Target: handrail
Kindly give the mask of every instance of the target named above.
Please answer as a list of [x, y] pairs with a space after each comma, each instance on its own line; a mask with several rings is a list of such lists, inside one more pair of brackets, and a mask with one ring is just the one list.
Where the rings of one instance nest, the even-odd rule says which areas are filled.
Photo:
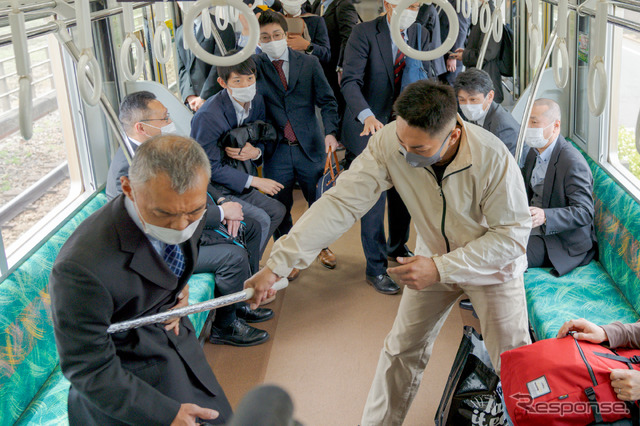
[[[183, 25], [185, 29], [183, 33], [186, 44], [196, 57], [209, 64], [216, 66], [229, 66], [237, 64], [247, 59], [254, 53], [257, 46], [259, 33], [260, 32], [257, 18], [250, 8], [240, 0], [198, 0], [195, 5], [189, 9], [185, 16]], [[194, 24], [194, 20], [200, 12], [211, 6], [224, 5], [228, 5], [237, 8], [247, 19], [249, 26], [249, 39], [246, 46], [239, 52], [229, 56], [222, 57], [214, 55], [204, 50], [198, 42], [192, 29]]]
[[459, 28], [458, 17], [454, 8], [447, 0], [417, 0], [422, 4], [434, 4], [438, 6], [445, 12], [449, 22], [449, 31], [447, 37], [440, 46], [435, 49], [428, 51], [423, 51], [414, 49], [408, 46], [400, 34], [399, 20], [401, 13], [416, 1], [411, 0], [401, 0], [395, 9], [392, 15], [390, 24], [391, 38], [398, 48], [402, 52], [409, 57], [423, 61], [429, 61], [441, 57], [447, 53], [454, 45], [458, 36]]
[[[171, 39], [171, 33], [165, 22], [165, 1], [159, 1], [155, 3], [155, 18], [157, 23], [153, 41], [154, 51], [156, 58], [160, 64], [164, 64], [168, 63], [172, 56]], [[166, 48], [163, 48], [163, 37], [164, 39]]]
[[[556, 25], [558, 37], [558, 43], [555, 45], [553, 53], [553, 63], [554, 79], [558, 88], [564, 88], [568, 82], [569, 78], [569, 60], [566, 40], [567, 34], [568, 12], [568, 0], [559, 0]], [[562, 67], [559, 66], [561, 62]]]
[[[119, 144], [128, 163], [131, 164], [132, 159], [128, 145], [128, 137], [119, 120], [118, 116], [115, 112], [107, 96], [102, 92], [100, 92], [99, 104], [108, 122], [111, 126], [117, 138]], [[82, 53], [69, 34], [64, 23], [60, 22], [54, 22], [58, 28], [55, 34], [61, 44], [71, 56], [71, 57], [77, 61], [80, 59]], [[93, 85], [92, 76], [87, 75], [89, 82]]]
[[33, 134], [33, 118], [32, 113], [33, 109], [31, 68], [28, 47], [28, 40], [25, 36], [25, 25], [24, 12], [20, 12], [18, 0], [13, 0], [12, 3], [16, 11], [9, 14], [9, 18], [11, 29], [11, 33], [14, 39], [13, 47], [16, 65], [16, 72], [19, 77], [19, 122], [21, 134], [24, 139], [29, 140]]
[[516, 161], [519, 163], [523, 151], [524, 137], [526, 131], [527, 125], [542, 77], [545, 68], [549, 60], [554, 46], [558, 39], [557, 32], [557, 28], [554, 28], [549, 37], [549, 40], [542, 55], [541, 61], [538, 64], [532, 81], [530, 87], [530, 91], [525, 108], [518, 135], [515, 156]]
[[[607, 22], [617, 26], [635, 31], [640, 32], [640, 23], [616, 16], [615, 15], [607, 14]], [[640, 12], [640, 6], [636, 6], [628, 0], [612, 0], [608, 3], [613, 4], [617, 7], [633, 11]], [[579, 8], [579, 13], [584, 16], [596, 17], [596, 11], [585, 7], [585, 3], [579, 6], [569, 3], [568, 8], [573, 11], [577, 11]], [[558, 6], [560, 0], [540, 0], [552, 5]]]
[[[95, 106], [99, 101], [102, 90], [102, 76], [100, 68], [93, 52], [93, 44], [91, 26], [90, 11], [89, 0], [75, 0], [76, 20], [78, 23], [78, 46], [81, 51], [81, 55], [77, 63], [77, 81], [81, 96], [88, 105]], [[93, 88], [90, 90], [87, 78], [87, 67], [89, 67], [92, 74]]]
[[[593, 50], [593, 58], [590, 62], [588, 77], [587, 96], [588, 104], [591, 114], [597, 117], [601, 115], [605, 108], [608, 94], [608, 81], [604, 63], [604, 58], [606, 50], [607, 32], [607, 25], [608, 5], [605, 0], [599, 0], [597, 5], [595, 27], [595, 47]], [[596, 78], [599, 83], [596, 88]], [[596, 98], [596, 89], [598, 95]]]
[[540, 59], [543, 40], [542, 33], [540, 26], [540, 7], [539, 0], [531, 0], [531, 8], [530, 23], [528, 27], [529, 33], [529, 61], [532, 68], [535, 68]]
[[[490, 38], [493, 33], [494, 41], [499, 42], [502, 36], [503, 28], [503, 21], [501, 12], [501, 8], [503, 0], [499, 0], [495, 7], [493, 14], [491, 17], [490, 26], [489, 30], [485, 32], [481, 46], [476, 64], [476, 68], [482, 69], [483, 64]], [[495, 28], [499, 26], [498, 30]]]
[[[120, 67], [126, 80], [131, 81], [137, 81], [140, 77], [144, 69], [144, 50], [139, 40], [134, 34], [134, 27], [133, 8], [131, 4], [123, 1], [122, 5], [123, 11], [123, 24], [125, 36], [120, 52]], [[132, 45], [134, 48], [136, 59], [135, 67], [133, 73], [131, 73], [130, 57], [130, 50]]]

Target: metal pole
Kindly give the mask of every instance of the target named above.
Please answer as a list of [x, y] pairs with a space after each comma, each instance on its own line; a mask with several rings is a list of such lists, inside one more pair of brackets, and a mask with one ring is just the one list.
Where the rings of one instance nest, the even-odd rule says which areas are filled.
[[[607, 18], [608, 22], [614, 25], [635, 31], [640, 32], [640, 23], [611, 15], [609, 14]], [[618, 0], [610, 3], [618, 7], [629, 10], [640, 12], [640, 4], [637, 2], [633, 2], [629, 0], [626, 1], [622, 0]], [[596, 16], [595, 10], [584, 7], [577, 6], [573, 4], [569, 3], [569, 9], [573, 11], [580, 9], [580, 14], [587, 16], [594, 17]], [[557, 6], [559, 2], [556, 0], [541, 0], [552, 5]]]
[[[253, 288], [248, 288], [238, 292], [224, 296], [181, 308], [175, 309], [144, 317], [112, 324], [107, 328], [107, 333], [111, 334], [125, 331], [147, 325], [158, 323], [162, 323], [172, 319], [182, 317], [196, 313], [208, 311], [248, 300], [252, 298], [254, 294]], [[276, 282], [273, 287], [276, 291], [286, 288], [289, 280], [285, 277]]]
[[519, 164], [523, 149], [524, 137], [526, 131], [527, 125], [542, 77], [545, 68], [548, 62], [554, 47], [558, 39], [556, 29], [555, 27], [550, 35], [549, 40], [546, 46], [534, 75], [530, 88], [529, 98], [527, 100], [518, 136], [515, 157], [516, 160]]
[[[122, 150], [128, 163], [131, 164], [131, 158], [130, 151], [128, 147], [128, 137], [124, 129], [119, 121], [119, 119], [106, 95], [102, 92], [100, 96], [99, 104], [101, 108], [118, 139], [118, 143]], [[81, 53], [78, 48], [70, 37], [67, 39], [58, 32], [57, 34], [60, 44], [65, 47], [67, 51], [74, 59], [77, 63], [81, 55]], [[91, 73], [87, 73], [88, 82], [93, 85], [92, 77]], [[60, 31], [67, 31], [64, 29]]]

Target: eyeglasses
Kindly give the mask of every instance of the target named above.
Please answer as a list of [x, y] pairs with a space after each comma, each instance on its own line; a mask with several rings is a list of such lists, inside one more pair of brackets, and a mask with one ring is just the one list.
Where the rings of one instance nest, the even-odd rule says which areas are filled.
[[271, 36], [267, 34], [261, 34], [259, 39], [261, 43], [268, 43], [272, 41], [279, 41], [285, 38], [285, 33], [283, 32], [276, 32]]
[[164, 121], [167, 125], [171, 119], [170, 115], [168, 112], [164, 118], [152, 119], [150, 119], [140, 120], [140, 122], [159, 121]]

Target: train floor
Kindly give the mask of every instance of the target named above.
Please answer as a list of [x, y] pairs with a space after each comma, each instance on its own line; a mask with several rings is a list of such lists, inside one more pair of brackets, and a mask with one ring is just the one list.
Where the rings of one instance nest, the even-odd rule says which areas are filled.
[[[377, 293], [365, 281], [365, 261], [360, 241], [360, 228], [358, 223], [330, 247], [338, 258], [338, 267], [329, 271], [316, 261], [268, 306], [276, 311], [275, 319], [255, 325], [271, 333], [270, 341], [262, 345], [246, 348], [205, 344], [204, 349], [208, 360], [234, 408], [245, 393], [255, 386], [264, 383], [276, 384], [287, 390], [293, 398], [296, 418], [306, 426], [347, 425], [358, 425], [385, 336], [391, 328], [400, 299], [400, 295], [390, 296]], [[433, 425], [435, 415], [462, 333], [462, 320], [456, 306], [449, 316], [435, 344], [434, 353], [424, 375], [421, 387], [405, 421], [405, 425], [416, 426]], [[294, 220], [304, 212], [306, 204], [298, 190], [293, 212]], [[413, 234], [409, 246], [414, 247]]]

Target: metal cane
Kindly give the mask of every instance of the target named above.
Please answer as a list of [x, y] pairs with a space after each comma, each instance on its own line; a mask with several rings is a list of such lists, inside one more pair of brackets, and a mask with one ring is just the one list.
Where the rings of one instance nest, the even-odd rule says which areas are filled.
[[[254, 288], [248, 288], [241, 291], [225, 296], [209, 300], [199, 303], [176, 309], [131, 320], [115, 323], [109, 326], [107, 330], [109, 334], [117, 333], [147, 325], [162, 322], [196, 313], [207, 311], [230, 305], [248, 300], [252, 298], [254, 294]], [[278, 291], [288, 287], [288, 282], [287, 278], [282, 278], [274, 284], [272, 288]]]

